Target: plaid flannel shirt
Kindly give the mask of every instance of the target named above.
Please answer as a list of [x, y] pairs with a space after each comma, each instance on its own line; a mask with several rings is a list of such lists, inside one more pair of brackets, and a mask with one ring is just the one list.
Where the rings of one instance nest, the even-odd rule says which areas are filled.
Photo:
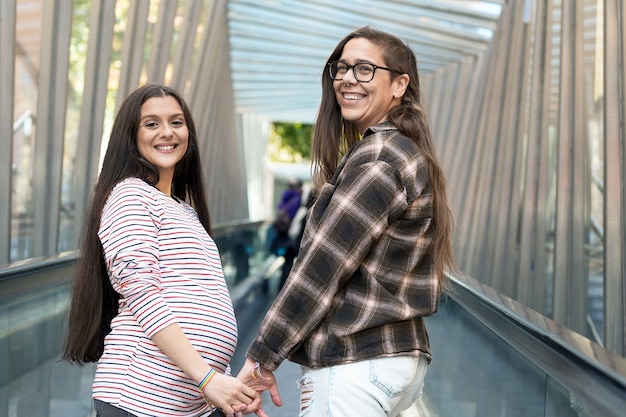
[[368, 358], [397, 354], [424, 355], [430, 360], [429, 341], [423, 318], [435, 312], [439, 306], [438, 283], [428, 251], [432, 240], [432, 195], [426, 160], [413, 141], [400, 133], [388, 122], [367, 129], [361, 140], [351, 148], [341, 161], [333, 178], [320, 189], [306, 226], [298, 258], [285, 285], [267, 314], [247, 355], [273, 371], [285, 358], [312, 368], [352, 362]]

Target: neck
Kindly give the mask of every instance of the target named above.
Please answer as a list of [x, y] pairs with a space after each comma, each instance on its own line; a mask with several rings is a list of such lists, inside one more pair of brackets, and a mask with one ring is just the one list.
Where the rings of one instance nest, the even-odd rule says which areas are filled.
[[156, 185], [157, 188], [166, 195], [171, 197], [172, 185], [173, 177], [172, 175], [168, 175], [162, 172], [160, 174], [159, 180]]
[[166, 195], [170, 197], [171, 197], [171, 184], [169, 184], [166, 186], [162, 185], [160, 182], [156, 184], [156, 188], [158, 189]]

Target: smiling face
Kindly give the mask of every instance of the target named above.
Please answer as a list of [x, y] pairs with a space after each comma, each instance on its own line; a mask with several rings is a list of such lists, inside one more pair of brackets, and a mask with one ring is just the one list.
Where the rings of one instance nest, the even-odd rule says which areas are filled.
[[145, 101], [141, 107], [141, 114], [137, 136], [137, 145], [140, 155], [159, 169], [159, 180], [156, 187], [169, 196], [171, 193], [171, 185], [176, 164], [184, 157], [188, 148], [189, 130], [181, 106], [173, 96], [167, 95], [163, 97], [152, 97]]
[[[341, 109], [341, 113], [343, 118], [354, 123], [361, 134], [367, 128], [384, 121], [389, 110], [393, 107], [399, 105], [408, 84], [408, 75], [384, 70], [379, 68], [375, 72], [373, 79], [369, 82], [360, 82], [355, 79], [353, 71], [349, 70], [341, 80], [334, 80], [333, 85], [336, 98]], [[345, 44], [339, 60], [350, 66], [362, 62], [366, 62], [385, 67], [382, 48], [364, 38], [353, 38]]]

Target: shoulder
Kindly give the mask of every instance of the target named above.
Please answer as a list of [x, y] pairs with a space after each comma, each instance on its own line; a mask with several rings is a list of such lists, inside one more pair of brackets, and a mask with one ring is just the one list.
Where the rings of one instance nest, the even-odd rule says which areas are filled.
[[402, 133], [392, 124], [387, 122], [368, 128], [364, 134], [363, 141], [365, 142], [370, 141], [376, 145], [369, 145], [374, 146], [378, 151], [376, 157], [377, 161], [390, 165], [394, 171], [398, 174], [404, 186], [407, 190], [411, 190], [409, 194], [417, 194], [419, 189], [425, 187], [429, 180], [428, 165], [426, 157], [420, 149], [417, 143], [417, 139], [413, 139]]
[[144, 181], [138, 178], [131, 177], [123, 180], [114, 186], [109, 195], [105, 204], [105, 209], [114, 210], [123, 206], [127, 207], [132, 206], [138, 207], [143, 206], [149, 208], [152, 212], [158, 204], [158, 196], [155, 188], [151, 186]]
[[110, 198], [134, 196], [137, 197], [146, 197], [150, 198], [154, 197], [155, 193], [154, 187], [151, 186], [141, 179], [133, 177], [129, 177], [121, 181], [114, 186], [110, 193]]
[[115, 185], [109, 194], [101, 213], [100, 224], [101, 229], [100, 234], [103, 239], [109, 231], [121, 227], [132, 227], [133, 229], [150, 228], [160, 225], [162, 221], [164, 210], [158, 199], [155, 188], [138, 178], [127, 178]]
[[395, 168], [401, 170], [403, 166], [409, 165], [413, 171], [424, 161], [423, 155], [415, 141], [397, 130], [391, 123], [384, 123], [368, 128], [364, 133], [361, 141], [356, 144], [350, 157], [352, 163], [360, 164], [377, 161], [389, 164]]
[[415, 140], [400, 132], [395, 126], [390, 123], [383, 123], [369, 128], [364, 132], [363, 141], [379, 142], [381, 147], [388, 151], [395, 152], [400, 152], [405, 154], [409, 157], [420, 153], [419, 149]]

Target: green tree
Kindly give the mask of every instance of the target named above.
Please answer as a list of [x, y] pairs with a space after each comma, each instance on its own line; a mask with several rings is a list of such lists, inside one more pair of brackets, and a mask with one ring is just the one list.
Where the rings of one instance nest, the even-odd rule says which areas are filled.
[[272, 126], [270, 133], [269, 144], [269, 154], [271, 160], [279, 162], [300, 162], [311, 159], [312, 130], [313, 126], [309, 124], [276, 122]]

